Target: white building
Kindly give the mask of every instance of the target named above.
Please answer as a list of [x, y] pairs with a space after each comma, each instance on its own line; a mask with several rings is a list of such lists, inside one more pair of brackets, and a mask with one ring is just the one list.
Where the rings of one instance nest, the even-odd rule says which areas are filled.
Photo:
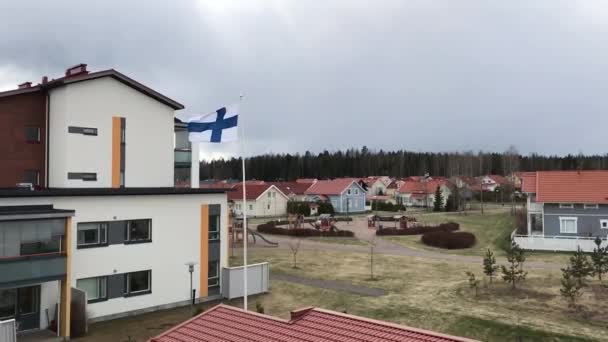
[[[194, 189], [174, 187], [174, 111], [185, 107], [114, 70], [89, 73], [84, 64], [67, 69], [66, 76], [30, 88], [18, 89], [0, 97], [15, 96], [39, 92], [47, 97], [46, 117], [48, 125], [42, 128], [46, 147], [43, 189], [0, 189], [0, 296], [8, 301], [8, 317], [16, 318], [20, 330], [47, 329], [47, 318], [58, 321], [59, 336], [70, 337], [70, 323], [86, 313], [89, 319], [102, 320], [164, 308], [188, 304], [190, 297], [190, 274], [185, 264], [194, 262], [193, 285], [198, 301], [220, 298], [221, 267], [227, 266], [227, 243], [228, 211], [226, 189]], [[71, 297], [86, 292], [86, 308], [81, 312], [71, 312]], [[12, 302], [21, 304], [10, 310]]]
[[[246, 204], [247, 216], [264, 217], [286, 216], [287, 212], [287, 203], [289, 199], [277, 186], [267, 183], [262, 184], [257, 184], [247, 185], [246, 190]], [[243, 215], [243, 195], [242, 186], [236, 186], [234, 191], [228, 192], [228, 198], [232, 203], [232, 211], [237, 216]]]

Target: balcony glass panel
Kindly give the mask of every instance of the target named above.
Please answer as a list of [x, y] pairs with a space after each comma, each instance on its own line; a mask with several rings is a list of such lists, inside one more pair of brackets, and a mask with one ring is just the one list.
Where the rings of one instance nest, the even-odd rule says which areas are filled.
[[29, 220], [0, 222], [0, 258], [12, 258], [16, 257], [47, 253], [60, 252], [62, 247], [62, 241], [64, 237], [66, 223], [66, 219], [45, 219], [43, 220]]
[[176, 149], [174, 159], [175, 163], [177, 163], [190, 164], [191, 160], [191, 152], [189, 151], [177, 151]]

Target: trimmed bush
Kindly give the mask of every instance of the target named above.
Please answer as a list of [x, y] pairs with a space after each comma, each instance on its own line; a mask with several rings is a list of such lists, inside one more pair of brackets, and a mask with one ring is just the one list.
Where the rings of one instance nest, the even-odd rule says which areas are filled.
[[297, 214], [305, 216], [310, 216], [311, 211], [310, 210], [310, 203], [308, 202], [288, 201], [287, 204], [287, 212], [290, 214]]
[[429, 232], [422, 235], [421, 240], [425, 245], [447, 249], [460, 249], [469, 248], [475, 245], [476, 241], [475, 235], [469, 232], [438, 231], [433, 232]]
[[406, 207], [403, 205], [395, 204], [388, 202], [374, 202], [372, 203], [371, 204], [371, 210], [378, 211], [385, 211], [396, 212], [400, 210], [402, 211], [406, 211]]
[[277, 227], [273, 224], [268, 223], [258, 225], [257, 231], [261, 233], [277, 235], [295, 236], [302, 237], [313, 237], [317, 236], [332, 237], [354, 237], [354, 232], [346, 230], [330, 231], [322, 231], [314, 229], [309, 228], [305, 228], [289, 229], [285, 228]]
[[382, 236], [385, 235], [416, 235], [428, 233], [433, 232], [448, 232], [455, 231], [459, 230], [459, 224], [454, 222], [449, 222], [434, 226], [418, 226], [404, 229], [400, 228], [384, 228], [376, 230], [376, 235]]

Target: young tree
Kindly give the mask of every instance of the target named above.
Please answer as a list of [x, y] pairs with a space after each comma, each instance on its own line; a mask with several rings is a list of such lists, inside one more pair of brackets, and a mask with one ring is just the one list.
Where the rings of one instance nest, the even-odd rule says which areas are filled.
[[525, 255], [522, 249], [513, 241], [507, 250], [506, 249], [508, 265], [509, 266], [501, 265], [502, 273], [503, 273], [502, 277], [505, 282], [511, 283], [512, 289], [515, 289], [517, 283], [525, 279], [527, 272], [523, 270], [523, 263], [525, 260]]
[[373, 270], [374, 262], [374, 249], [376, 245], [376, 239], [375, 234], [368, 242], [370, 246], [370, 280], [374, 280], [374, 274]]
[[483, 259], [483, 270], [485, 275], [489, 277], [490, 281], [491, 284], [492, 282], [493, 277], [495, 277], [497, 271], [499, 267], [500, 266], [496, 265], [496, 260], [492, 251], [488, 248]]
[[294, 240], [296, 241], [291, 240], [288, 244], [289, 247], [293, 256], [293, 264], [292, 268], [298, 268], [297, 265], [297, 254], [299, 250], [300, 246], [300, 240]]
[[608, 247], [601, 247], [602, 240], [598, 236], [594, 241], [597, 247], [596, 247], [591, 255], [591, 259], [593, 264], [594, 270], [594, 274], [597, 275], [599, 280], [602, 281], [602, 274], [608, 272]]
[[579, 246], [577, 250], [570, 258], [569, 263], [570, 261], [569, 271], [570, 275], [575, 279], [579, 287], [583, 287], [586, 286], [586, 278], [592, 276], [594, 272], [594, 268], [590, 261], [580, 248]]
[[579, 283], [573, 278], [571, 270], [568, 266], [566, 269], [562, 269], [562, 276], [560, 292], [563, 297], [568, 301], [570, 307], [576, 307], [576, 299], [582, 295], [581, 291], [581, 287]]
[[436, 189], [434, 198], [433, 211], [438, 212], [442, 210], [443, 204], [443, 198], [440, 187], [438, 186]]
[[480, 281], [476, 279], [475, 274], [469, 271], [465, 272], [465, 273], [468, 277], [469, 287], [475, 290], [475, 297], [477, 297], [478, 293], [478, 289]]

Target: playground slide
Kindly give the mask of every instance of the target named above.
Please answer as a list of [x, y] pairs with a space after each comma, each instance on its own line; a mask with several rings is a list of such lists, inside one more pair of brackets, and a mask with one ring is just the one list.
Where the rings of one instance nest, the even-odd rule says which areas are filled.
[[253, 229], [248, 229], [248, 233], [253, 237], [255, 244], [256, 237], [258, 237], [266, 243], [274, 247], [277, 247], [279, 243], [270, 241], [267, 239], [262, 235], [256, 231], [252, 230]]

